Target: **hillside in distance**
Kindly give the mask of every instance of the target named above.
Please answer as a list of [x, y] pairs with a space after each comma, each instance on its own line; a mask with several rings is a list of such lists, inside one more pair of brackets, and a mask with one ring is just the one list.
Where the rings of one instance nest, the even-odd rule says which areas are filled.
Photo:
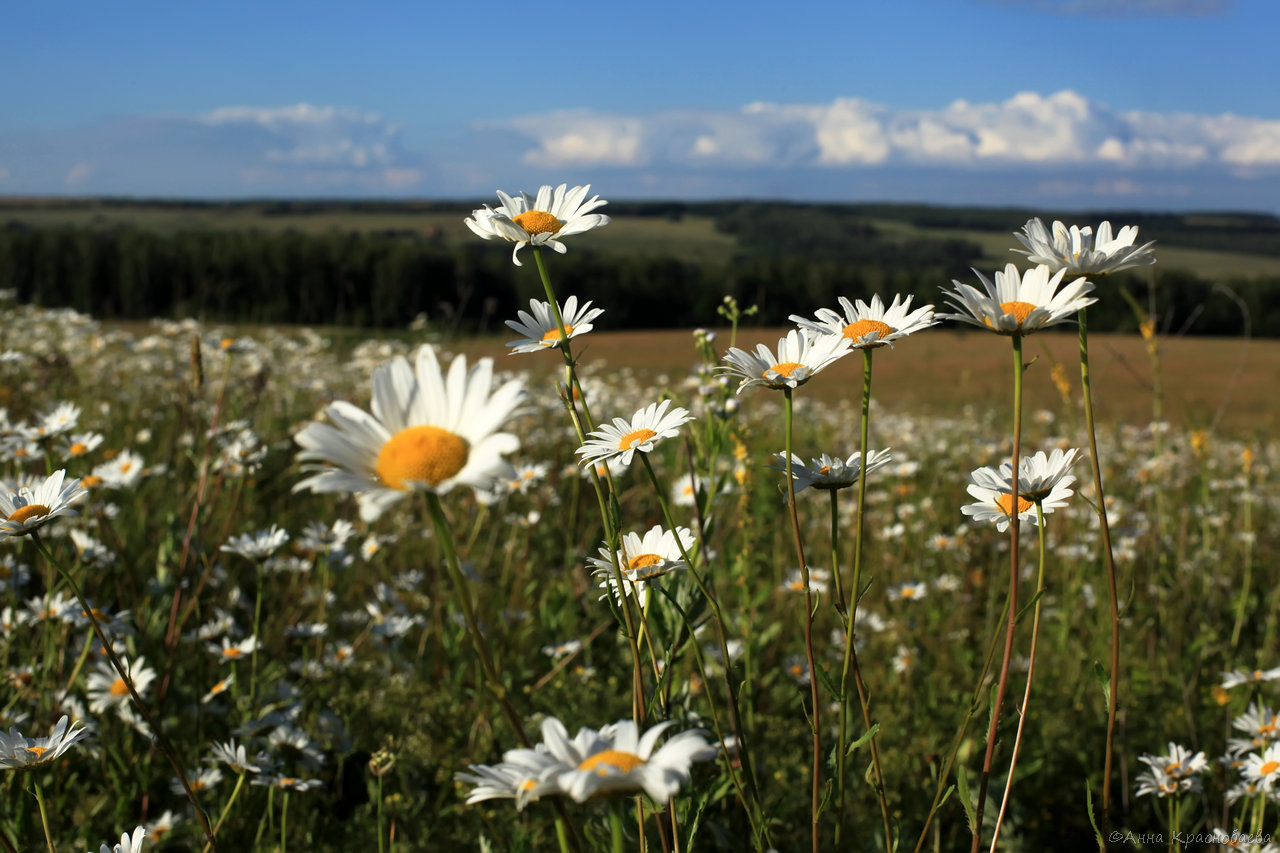
[[[833, 303], [836, 296], [907, 293], [935, 302], [953, 279], [977, 283], [969, 268], [990, 272], [1020, 260], [1012, 234], [1033, 216], [1095, 226], [1102, 220], [1139, 226], [1141, 242], [1156, 240], [1159, 264], [1118, 278], [1169, 333], [1280, 335], [1280, 217], [1250, 213], [1053, 212], [1022, 209], [885, 204], [804, 204], [745, 200], [712, 202], [612, 202], [603, 210], [614, 219], [608, 227], [571, 238], [569, 253], [554, 260], [561, 298], [570, 293], [610, 295], [611, 319], [621, 327], [640, 328], [712, 323], [715, 306], [726, 293], [760, 307], [759, 323], [780, 322], [787, 314]], [[103, 317], [184, 316], [247, 321], [399, 326], [421, 313], [446, 330], [482, 331], [541, 291], [535, 276], [512, 266], [503, 247], [477, 239], [462, 223], [474, 208], [496, 200], [391, 202], [266, 200], [219, 202], [112, 199], [0, 199], [0, 286], [18, 290], [19, 298], [50, 306], [65, 305]], [[1123, 331], [1137, 327], [1128, 306], [1120, 305], [1097, 318], [1104, 328]]]

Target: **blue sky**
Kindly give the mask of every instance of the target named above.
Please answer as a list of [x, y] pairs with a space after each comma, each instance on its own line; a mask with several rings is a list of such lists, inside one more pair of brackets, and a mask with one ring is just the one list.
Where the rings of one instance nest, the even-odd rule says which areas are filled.
[[27, 3], [8, 8], [0, 44], [0, 194], [118, 195], [180, 197], [296, 196], [485, 198], [550, 182], [590, 183], [606, 198], [760, 198], [915, 201], [1078, 209], [1280, 209], [1280, 65], [1273, 43], [1280, 30], [1280, 5], [1271, 0], [890, 0], [817, 3], [694, 2], [514, 4], [313, 2], [305, 3]]

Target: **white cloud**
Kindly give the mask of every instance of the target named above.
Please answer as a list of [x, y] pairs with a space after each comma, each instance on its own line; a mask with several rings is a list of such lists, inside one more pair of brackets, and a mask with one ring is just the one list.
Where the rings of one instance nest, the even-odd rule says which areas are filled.
[[506, 124], [529, 140], [524, 162], [543, 167], [769, 167], [870, 168], [899, 165], [987, 168], [1100, 164], [1145, 169], [1190, 168], [1262, 168], [1280, 166], [1280, 120], [1230, 115], [1165, 114], [1115, 111], [1068, 89], [1047, 95], [1023, 91], [1001, 102], [980, 103], [958, 100], [939, 110], [901, 110], [855, 98], [841, 98], [827, 104], [750, 104], [737, 111], [671, 111], [629, 116], [583, 112], [523, 117]]
[[63, 179], [63, 183], [68, 187], [74, 187], [85, 182], [94, 173], [94, 168], [90, 165], [82, 161], [78, 161], [68, 169]]

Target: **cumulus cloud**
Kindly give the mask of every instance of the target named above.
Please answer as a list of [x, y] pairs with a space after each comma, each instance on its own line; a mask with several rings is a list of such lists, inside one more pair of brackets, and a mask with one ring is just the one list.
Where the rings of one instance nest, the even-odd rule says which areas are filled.
[[1100, 164], [1145, 169], [1190, 168], [1254, 169], [1280, 167], [1280, 120], [1230, 115], [1165, 114], [1116, 111], [1068, 89], [1047, 95], [1026, 91], [994, 104], [958, 100], [939, 110], [901, 110], [856, 98], [841, 98], [827, 104], [750, 104], [737, 111], [672, 111], [638, 115], [558, 113], [514, 119], [506, 125], [529, 140], [524, 162], [542, 167], [772, 167], [872, 168], [893, 165], [987, 168]]

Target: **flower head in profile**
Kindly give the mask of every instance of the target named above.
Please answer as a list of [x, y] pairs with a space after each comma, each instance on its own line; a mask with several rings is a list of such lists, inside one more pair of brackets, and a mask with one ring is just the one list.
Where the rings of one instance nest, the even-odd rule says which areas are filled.
[[1135, 247], [1138, 226], [1124, 226], [1114, 235], [1109, 221], [1103, 221], [1095, 232], [1092, 227], [1066, 226], [1062, 221], [1054, 221], [1050, 231], [1039, 218], [1033, 218], [1026, 223], [1020, 231], [1013, 234], [1025, 248], [1012, 250], [1026, 255], [1032, 263], [1047, 265], [1052, 270], [1063, 270], [1072, 275], [1102, 275], [1156, 263], [1153, 251], [1154, 241]]
[[119, 843], [114, 845], [102, 844], [99, 849], [98, 853], [142, 853], [147, 830], [144, 826], [139, 825], [130, 833], [122, 833]]
[[642, 735], [633, 720], [623, 720], [596, 731], [585, 727], [571, 740], [559, 719], [549, 718], [543, 721], [542, 732], [547, 751], [564, 767], [555, 776], [556, 784], [562, 792], [580, 802], [601, 794], [646, 792], [656, 803], [664, 803], [678, 792], [681, 785], [690, 782], [692, 762], [714, 757], [715, 753], [701, 731], [691, 730], [676, 735], [656, 749], [659, 738], [674, 722], [668, 721], [657, 724]]
[[[1071, 487], [1076, 478], [1067, 472], [1075, 462], [1078, 450], [1067, 451], [1055, 450], [1048, 457], [1041, 451], [1031, 457], [1024, 457], [1020, 460], [1017, 516], [1022, 520], [1037, 523], [1036, 505], [1046, 516], [1055, 509], [1066, 505], [1066, 499], [1073, 494]], [[980, 523], [995, 523], [998, 530], [1003, 532], [1008, 528], [1013, 511], [1012, 480], [1012, 465], [1006, 461], [998, 469], [986, 467], [973, 471], [967, 491], [978, 502], [962, 507], [962, 513]]]
[[589, 184], [568, 189], [565, 183], [553, 189], [550, 185], [542, 186], [534, 199], [524, 192], [518, 200], [498, 190], [501, 206], [496, 210], [487, 206], [476, 210], [464, 223], [476, 234], [486, 240], [496, 238], [515, 243], [512, 259], [516, 265], [522, 265], [517, 253], [524, 245], [547, 246], [562, 254], [567, 251], [561, 239], [610, 223], [610, 218], [606, 215], [590, 212], [608, 203], [596, 196], [586, 199]]
[[[809, 487], [826, 491], [842, 489], [855, 485], [858, 481], [862, 465], [862, 453], [856, 453], [845, 459], [824, 454], [812, 460], [807, 467], [796, 454], [792, 454], [792, 477], [796, 481], [795, 490], [796, 494]], [[892, 462], [889, 448], [881, 451], [869, 450], [867, 456], [867, 475]], [[767, 467], [786, 472], [785, 452], [776, 453], [778, 462]]]
[[688, 569], [682, 553], [688, 554], [697, 542], [691, 531], [679, 526], [674, 532], [656, 524], [642, 536], [632, 532], [625, 534], [622, 540], [622, 549], [615, 555], [623, 578], [623, 590], [618, 590], [614, 562], [607, 547], [599, 549], [600, 558], [588, 558], [601, 588], [611, 592], [620, 605], [625, 595], [634, 595], [641, 606], [646, 603], [648, 583], [670, 572]]
[[65, 470], [59, 470], [32, 488], [23, 486], [15, 490], [0, 487], [0, 534], [11, 536], [20, 536], [32, 533], [54, 518], [64, 515], [76, 515], [70, 506], [86, 494], [86, 490], [80, 486], [80, 479], [65, 480]]
[[372, 520], [414, 489], [443, 494], [461, 485], [481, 490], [512, 473], [504, 455], [515, 451], [520, 443], [514, 434], [499, 431], [523, 400], [523, 386], [514, 380], [491, 392], [493, 369], [491, 359], [482, 359], [468, 370], [465, 357], [456, 356], [445, 375], [431, 346], [420, 348], [413, 367], [402, 357], [373, 371], [372, 414], [345, 402], [334, 402], [324, 410], [331, 423], [310, 423], [294, 439], [303, 449], [297, 456], [307, 470], [318, 472], [293, 487], [320, 492], [348, 492], [357, 494], [363, 520]]
[[850, 339], [853, 348], [875, 348], [893, 344], [896, 340], [936, 324], [933, 304], [909, 311], [914, 296], [895, 295], [890, 306], [886, 308], [879, 295], [873, 295], [870, 305], [858, 299], [855, 305], [843, 296], [838, 300], [843, 310], [843, 314], [828, 308], [818, 309], [815, 321], [795, 314], [788, 317], [802, 328], [817, 335], [837, 335]]
[[811, 337], [798, 330], [791, 330], [778, 344], [776, 354], [763, 344], [758, 345], [754, 354], [735, 347], [729, 349], [723, 360], [728, 364], [721, 368], [724, 372], [741, 378], [736, 392], [758, 385], [773, 389], [794, 389], [804, 384], [826, 367], [850, 351], [852, 339], [832, 334]]
[[498, 765], [469, 765], [469, 772], [455, 773], [455, 780], [474, 785], [466, 800], [467, 805], [492, 799], [512, 799], [518, 811], [544, 796], [559, 794], [558, 774], [568, 769], [549, 753], [545, 744], [539, 744], [533, 749], [522, 748], [507, 751]]
[[[518, 312], [519, 321], [506, 320], [506, 325], [524, 337], [507, 343], [507, 347], [512, 348], [512, 354], [537, 352], [549, 348], [562, 346], [565, 339], [549, 302], [530, 299], [531, 314], [522, 310]], [[584, 302], [580, 308], [576, 296], [571, 295], [565, 302], [560, 311], [567, 337], [571, 339], [591, 331], [593, 327], [592, 321], [605, 311], [600, 308], [591, 309], [591, 301]]]
[[958, 312], [937, 315], [991, 330], [1002, 335], [1026, 335], [1046, 327], [1062, 323], [1097, 300], [1087, 295], [1095, 286], [1082, 277], [1059, 289], [1066, 270], [1062, 268], [1051, 274], [1048, 266], [1040, 265], [1022, 274], [1012, 262], [1002, 271], [996, 271], [994, 283], [975, 269], [986, 293], [970, 285], [952, 280], [957, 290], [944, 292], [949, 302]]
[[587, 441], [574, 452], [582, 458], [582, 464], [586, 466], [617, 457], [623, 465], [629, 465], [637, 451], [649, 453], [661, 439], [673, 437], [678, 433], [679, 427], [694, 419], [685, 408], [677, 407], [668, 410], [671, 400], [664, 400], [638, 410], [631, 419], [615, 418], [611, 424], [605, 424], [589, 433]]
[[69, 724], [69, 719], [65, 714], [60, 719], [49, 736], [40, 738], [28, 738], [12, 727], [7, 734], [0, 730], [0, 769], [27, 769], [50, 763], [67, 751], [72, 745], [89, 736], [89, 731], [83, 728], [79, 721]]

